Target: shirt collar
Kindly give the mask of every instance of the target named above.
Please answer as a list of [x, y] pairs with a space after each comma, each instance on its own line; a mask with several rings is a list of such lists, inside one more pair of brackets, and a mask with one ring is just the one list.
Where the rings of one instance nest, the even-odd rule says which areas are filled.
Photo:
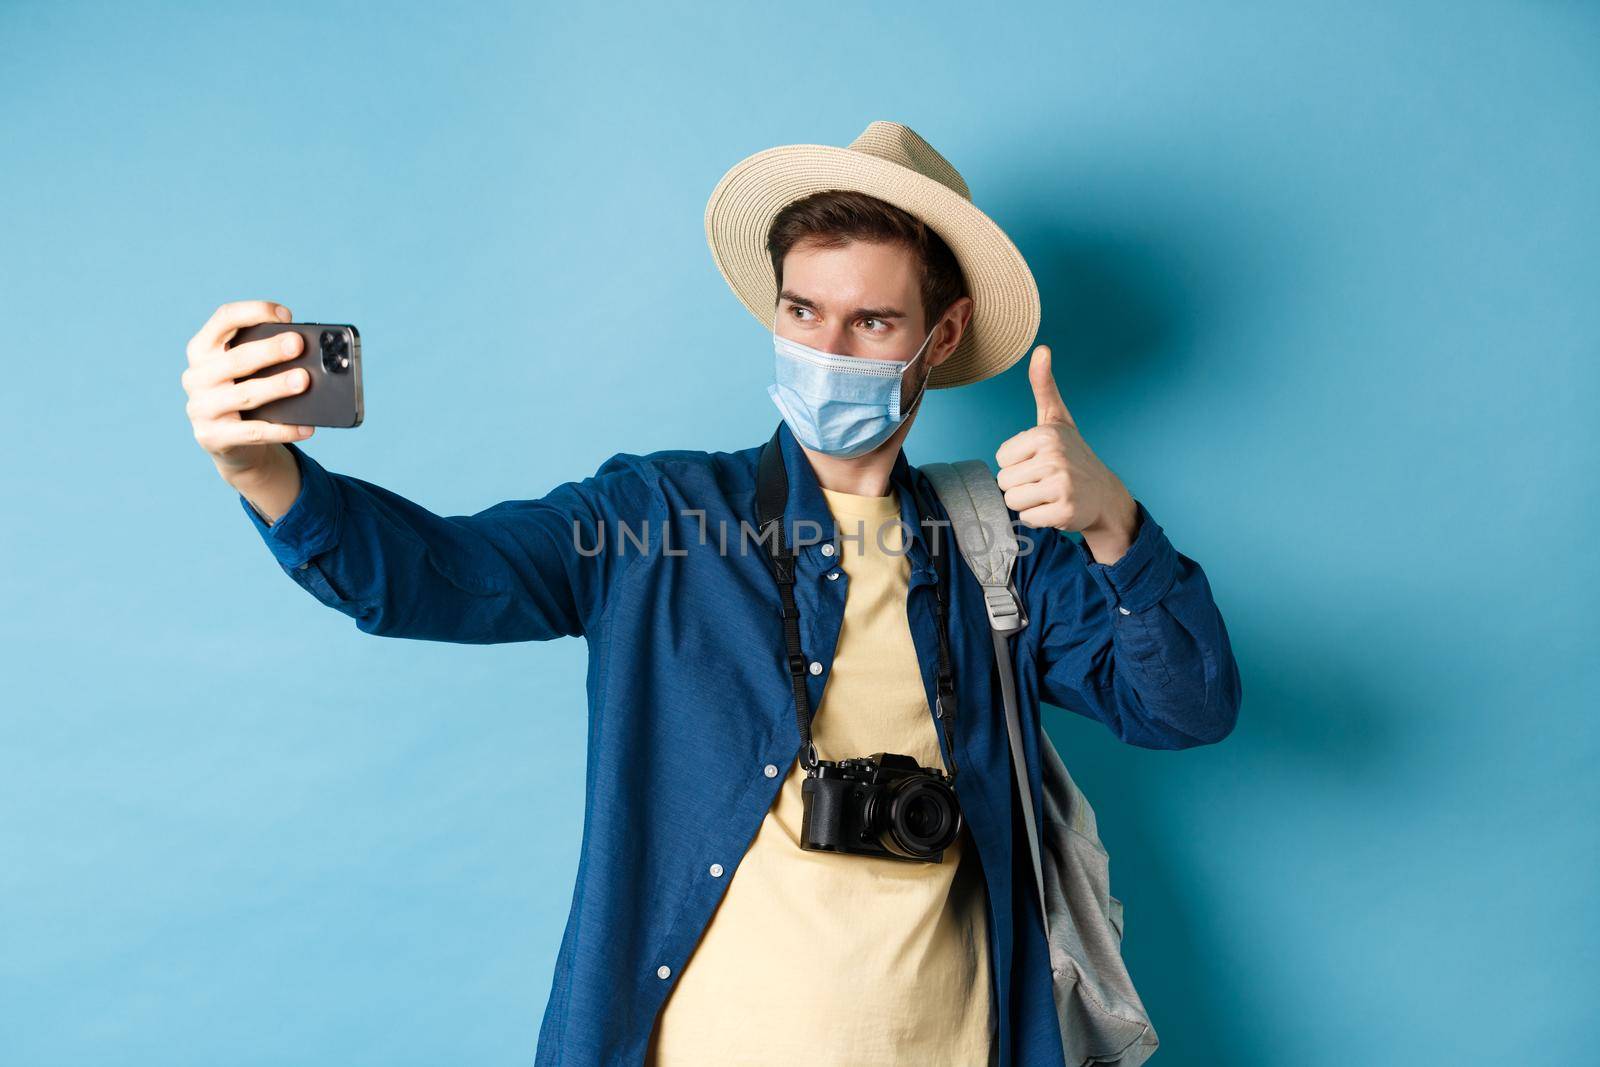
[[[777, 432], [789, 485], [789, 496], [784, 512], [784, 531], [791, 544], [798, 544], [800, 539], [810, 542], [799, 549], [801, 555], [819, 564], [832, 565], [838, 559], [821, 554], [819, 536], [825, 541], [834, 535], [835, 521], [808, 457], [785, 422], [780, 422]], [[929, 531], [923, 528], [911, 487], [921, 476], [909, 462], [902, 447], [897, 453], [890, 475], [890, 486], [898, 495], [901, 519], [911, 533], [909, 556], [915, 573], [931, 576], [931, 561], [926, 542]], [[938, 508], [930, 487], [918, 483], [931, 508]]]

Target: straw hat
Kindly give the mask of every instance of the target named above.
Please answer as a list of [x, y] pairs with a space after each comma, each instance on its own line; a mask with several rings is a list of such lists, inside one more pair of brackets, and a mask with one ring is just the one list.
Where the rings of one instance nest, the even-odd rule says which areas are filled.
[[711, 193], [705, 213], [705, 230], [715, 264], [740, 301], [769, 330], [774, 329], [777, 290], [766, 242], [769, 226], [783, 207], [800, 198], [824, 190], [853, 190], [875, 196], [921, 219], [948, 244], [965, 275], [975, 309], [956, 350], [928, 377], [929, 388], [953, 387], [982, 380], [1006, 370], [1025, 354], [1037, 331], [1040, 317], [1040, 294], [1025, 260], [1001, 228], [973, 204], [967, 185], [950, 163], [910, 128], [894, 122], [873, 121], [848, 147], [808, 144], [778, 146], [749, 155], [726, 172]]

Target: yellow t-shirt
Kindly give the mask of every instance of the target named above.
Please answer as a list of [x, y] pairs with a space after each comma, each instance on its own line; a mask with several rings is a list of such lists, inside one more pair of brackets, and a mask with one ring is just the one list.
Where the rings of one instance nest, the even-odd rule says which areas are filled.
[[[799, 847], [804, 769], [796, 760], [658, 1017], [645, 1063], [656, 1067], [872, 1065], [983, 1067], [990, 1062], [993, 1026], [985, 889], [975, 847], [966, 827], [939, 864], [805, 850]], [[811, 728], [819, 759], [840, 760], [882, 751], [909, 754], [922, 766], [944, 768], [937, 728], [927, 702], [906, 614], [909, 570], [896, 496], [870, 497], [822, 490], [843, 534], [838, 563], [849, 578], [835, 659]]]

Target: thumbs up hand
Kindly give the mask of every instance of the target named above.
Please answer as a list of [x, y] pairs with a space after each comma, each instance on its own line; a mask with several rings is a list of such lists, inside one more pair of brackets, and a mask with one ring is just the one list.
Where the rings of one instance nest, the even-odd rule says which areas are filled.
[[1050, 347], [1038, 344], [1033, 352], [1028, 373], [1037, 404], [1037, 425], [1006, 440], [997, 451], [998, 482], [1007, 503], [1027, 526], [1080, 531], [1096, 562], [1110, 565], [1123, 555], [1136, 537], [1137, 505], [1124, 484], [1089, 448], [1064, 402], [1052, 376]]

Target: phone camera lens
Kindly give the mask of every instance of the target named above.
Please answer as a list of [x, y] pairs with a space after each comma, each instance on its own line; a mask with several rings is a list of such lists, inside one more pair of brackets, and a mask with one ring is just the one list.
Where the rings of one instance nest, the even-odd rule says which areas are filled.
[[337, 331], [323, 331], [320, 338], [322, 364], [329, 373], [342, 373], [348, 370], [350, 360], [348, 341]]

